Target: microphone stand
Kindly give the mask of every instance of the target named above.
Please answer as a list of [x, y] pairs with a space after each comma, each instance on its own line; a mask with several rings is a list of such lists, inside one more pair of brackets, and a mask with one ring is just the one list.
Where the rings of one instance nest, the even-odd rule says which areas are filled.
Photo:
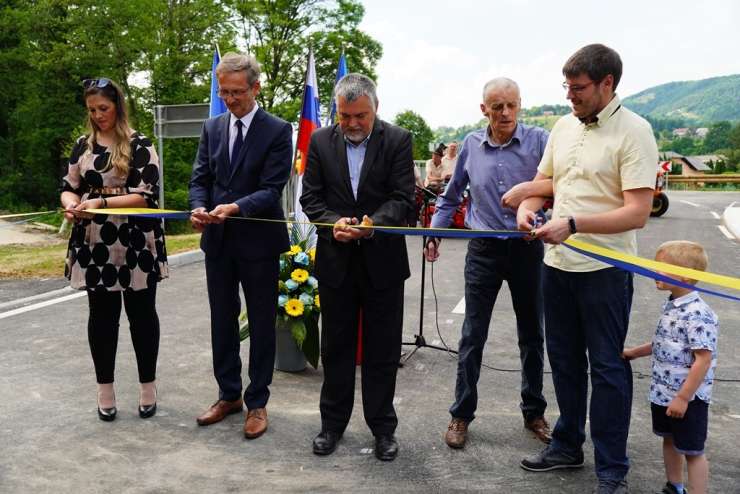
[[[415, 348], [408, 353], [402, 352], [398, 367], [403, 367], [406, 362], [421, 348], [430, 348], [457, 354], [459, 352], [440, 346], [427, 344], [423, 332], [424, 310], [425, 278], [426, 257], [423, 253], [428, 241], [428, 236], [423, 236], [421, 262], [421, 279], [420, 302], [419, 323], [418, 334], [414, 334], [414, 340], [409, 342], [402, 342], [402, 345], [414, 346]], [[420, 221], [426, 213], [427, 214], [430, 198], [436, 198], [437, 194], [426, 188], [417, 185], [416, 189], [423, 192], [423, 208], [420, 217]]]

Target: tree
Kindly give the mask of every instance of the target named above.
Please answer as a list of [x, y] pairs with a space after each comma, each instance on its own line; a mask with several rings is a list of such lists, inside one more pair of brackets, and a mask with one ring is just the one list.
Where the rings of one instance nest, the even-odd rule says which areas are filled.
[[[186, 103], [206, 101], [213, 41], [233, 45], [233, 29], [228, 22], [230, 12], [217, 0], [136, 0], [101, 2], [97, 0], [80, 0], [73, 2], [58, 0], [39, 0], [35, 2], [7, 1], [0, 19], [0, 157], [0, 207], [12, 208], [48, 206], [58, 203], [57, 187], [72, 143], [84, 130], [82, 126], [85, 114], [81, 82], [84, 78], [107, 77], [119, 83], [127, 94], [131, 121], [133, 127], [151, 136], [152, 120], [151, 108], [155, 104]], [[196, 143], [168, 142], [165, 185], [186, 187]], [[148, 80], [148, 86], [140, 88], [130, 84], [135, 74]], [[170, 148], [184, 147], [179, 158]], [[180, 201], [177, 206], [188, 205]]]
[[383, 52], [380, 44], [357, 28], [364, 15], [364, 8], [357, 0], [339, 0], [333, 3], [326, 0], [234, 0], [233, 4], [238, 16], [241, 33], [247, 44], [247, 51], [255, 56], [262, 65], [263, 87], [258, 98], [259, 102], [266, 110], [276, 114], [289, 121], [295, 121], [299, 113], [305, 75], [307, 47], [314, 46], [320, 97], [326, 101], [330, 98], [338, 59], [343, 50], [346, 54], [348, 66], [351, 71], [362, 72], [372, 78], [376, 77], [373, 68]]
[[722, 149], [726, 149], [730, 147], [730, 135], [732, 128], [730, 122], [724, 121], [712, 124], [704, 140], [703, 149], [705, 153], [710, 153]]
[[393, 123], [409, 131], [413, 137], [413, 159], [419, 160], [428, 158], [429, 152], [429, 144], [433, 142], [434, 136], [432, 130], [420, 115], [410, 110], [406, 110], [396, 115]]

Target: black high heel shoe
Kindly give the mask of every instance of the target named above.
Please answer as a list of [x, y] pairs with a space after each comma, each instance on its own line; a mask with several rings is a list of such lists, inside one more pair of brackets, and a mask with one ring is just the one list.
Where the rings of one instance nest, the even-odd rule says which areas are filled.
[[[109, 408], [101, 408], [98, 403], [97, 410], [98, 416], [100, 420], [108, 422], [115, 420], [117, 413], [117, 409], [115, 405]], [[115, 404], [115, 394], [113, 400]]]
[[155, 415], [157, 410], [156, 395], [157, 397], [156, 386], [155, 388], [155, 403], [148, 405], [143, 405], [139, 402], [138, 410], [140, 418], [144, 419], [149, 418]]

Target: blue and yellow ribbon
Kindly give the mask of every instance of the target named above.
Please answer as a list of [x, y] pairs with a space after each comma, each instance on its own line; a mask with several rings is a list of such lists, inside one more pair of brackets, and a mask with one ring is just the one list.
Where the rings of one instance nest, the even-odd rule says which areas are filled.
[[[658, 280], [740, 302], [739, 297], [695, 286], [667, 276], [672, 275], [740, 291], [740, 278], [731, 277], [687, 268], [623, 253], [577, 240], [569, 239], [564, 242], [565, 247], [615, 267]], [[511, 230], [475, 230], [444, 228], [425, 228], [390, 226], [373, 226], [354, 225], [359, 228], [373, 228], [379, 232], [411, 236], [426, 236], [440, 238], [523, 238], [529, 236], [527, 232]], [[188, 211], [164, 210], [144, 208], [112, 208], [110, 209], [89, 209], [84, 212], [96, 214], [121, 215], [173, 219], [188, 219], [192, 213]], [[231, 219], [292, 224], [309, 224], [318, 227], [333, 227], [333, 224], [256, 218], [230, 217]]]

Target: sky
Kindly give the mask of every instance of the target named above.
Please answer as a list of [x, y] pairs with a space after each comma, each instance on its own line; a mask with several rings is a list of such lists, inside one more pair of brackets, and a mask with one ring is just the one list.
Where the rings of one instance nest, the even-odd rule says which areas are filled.
[[571, 1], [521, 0], [362, 0], [366, 12], [360, 27], [383, 45], [383, 55], [376, 69], [378, 79], [379, 115], [388, 121], [407, 108], [419, 113], [433, 129], [442, 126], [456, 127], [477, 122], [482, 118], [479, 106], [484, 82], [501, 75], [514, 79], [520, 85], [523, 108], [544, 104], [566, 104], [561, 69], [567, 58], [579, 48], [590, 43], [602, 43], [615, 49], [623, 60], [623, 76], [616, 93], [625, 97], [656, 85], [679, 80], [694, 80], [740, 73], [740, 2], [733, 0], [672, 0]]

